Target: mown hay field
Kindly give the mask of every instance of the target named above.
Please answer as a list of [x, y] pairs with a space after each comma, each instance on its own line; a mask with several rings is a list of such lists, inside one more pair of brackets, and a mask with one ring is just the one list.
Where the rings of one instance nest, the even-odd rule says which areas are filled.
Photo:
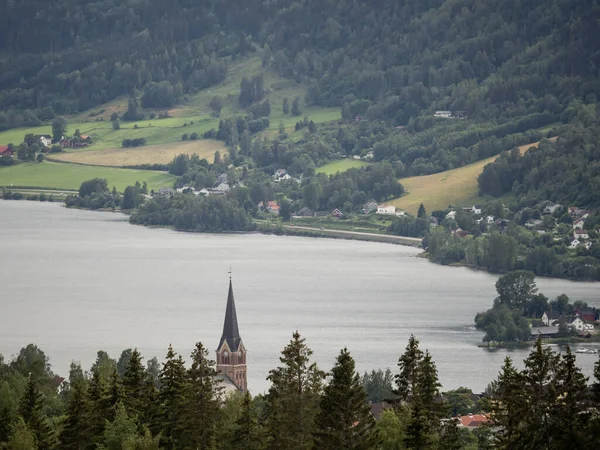
[[169, 164], [178, 154], [197, 154], [201, 159], [205, 158], [212, 164], [216, 150], [220, 152], [222, 157], [228, 151], [222, 142], [214, 140], [196, 140], [194, 141], [183, 141], [165, 144], [152, 145], [134, 148], [119, 148], [83, 151], [72, 151], [50, 155], [51, 158], [60, 161], [91, 165], [114, 166], [137, 166], [147, 164]]
[[[408, 194], [388, 202], [400, 209], [416, 215], [420, 204], [424, 204], [428, 212], [444, 209], [451, 205], [455, 206], [468, 205], [477, 201], [478, 197], [478, 188], [477, 179], [486, 165], [496, 160], [499, 156], [494, 156], [487, 159], [459, 168], [431, 175], [410, 177], [399, 180]], [[523, 153], [532, 147], [538, 147], [539, 141], [531, 144], [520, 146], [519, 150]]]

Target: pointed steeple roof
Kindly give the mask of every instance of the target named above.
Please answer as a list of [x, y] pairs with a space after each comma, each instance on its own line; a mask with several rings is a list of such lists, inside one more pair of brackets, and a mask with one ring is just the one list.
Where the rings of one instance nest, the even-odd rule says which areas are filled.
[[227, 301], [226, 312], [224, 321], [223, 332], [218, 348], [220, 349], [224, 341], [226, 341], [231, 351], [235, 353], [238, 349], [241, 338], [239, 334], [238, 324], [231, 279], [230, 277], [229, 289]]

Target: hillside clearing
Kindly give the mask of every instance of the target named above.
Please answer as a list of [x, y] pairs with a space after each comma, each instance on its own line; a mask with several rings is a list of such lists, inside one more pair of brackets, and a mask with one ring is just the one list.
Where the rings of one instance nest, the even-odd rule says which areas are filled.
[[318, 173], [324, 173], [328, 175], [331, 175], [339, 172], [343, 172], [352, 168], [358, 168], [363, 167], [368, 165], [369, 163], [363, 161], [357, 160], [350, 158], [345, 158], [340, 160], [334, 161], [323, 166], [317, 168], [316, 171]]
[[61, 163], [43, 162], [41, 163], [23, 163], [7, 167], [0, 168], [0, 186], [34, 187], [78, 190], [82, 182], [95, 178], [106, 178], [111, 189], [114, 185], [121, 193], [129, 185], [133, 185], [137, 180], [141, 183], [146, 182], [149, 189], [158, 189], [164, 187], [169, 187], [173, 185], [175, 177], [165, 172], [86, 166]]
[[[399, 180], [408, 193], [402, 197], [386, 202], [415, 215], [422, 202], [428, 211], [444, 209], [451, 205], [463, 205], [475, 202], [478, 198], [478, 191], [477, 178], [483, 170], [484, 166], [496, 160], [497, 155], [487, 159], [459, 168], [431, 175], [410, 177]], [[539, 141], [531, 144], [520, 146], [519, 150], [523, 153], [532, 147], [538, 147]]]
[[52, 159], [80, 164], [114, 166], [134, 166], [146, 164], [169, 164], [178, 154], [198, 155], [201, 159], [205, 158], [212, 164], [216, 150], [220, 152], [223, 157], [228, 151], [222, 142], [214, 140], [197, 140], [195, 141], [183, 141], [165, 144], [152, 145], [143, 147], [66, 152], [51, 155]]
[[[122, 97], [74, 116], [68, 117], [67, 135], [71, 135], [78, 129], [83, 134], [91, 136], [94, 142], [89, 148], [76, 151], [81, 152], [120, 148], [124, 139], [144, 138], [149, 145], [181, 143], [182, 135], [196, 133], [200, 136], [211, 129], [218, 129], [220, 120], [237, 116], [246, 116], [249, 112], [238, 104], [241, 78], [262, 74], [268, 98], [271, 106], [270, 125], [263, 135], [270, 134], [279, 129], [280, 121], [288, 129], [293, 130], [297, 121], [301, 121], [305, 116], [317, 124], [341, 120], [341, 108], [329, 108], [303, 105], [307, 86], [289, 79], [282, 78], [273, 72], [262, 68], [260, 56], [254, 56], [245, 60], [234, 62], [229, 66], [226, 80], [220, 84], [191, 95], [184, 104], [169, 109], [169, 113], [172, 117], [160, 119], [157, 117], [134, 122], [121, 121], [119, 130], [113, 130], [110, 114], [117, 112], [120, 116], [127, 110], [127, 99]], [[12, 143], [16, 146], [22, 142], [26, 134], [52, 134], [50, 125], [37, 127], [12, 129], [0, 133], [0, 146]], [[288, 98], [291, 103], [295, 97], [301, 98], [300, 115], [283, 114], [282, 107], [283, 99]], [[214, 96], [221, 97], [223, 108], [219, 117], [213, 117], [209, 103]], [[115, 165], [109, 161], [103, 161], [94, 156], [92, 164]], [[145, 110], [145, 114], [162, 112], [166, 109]], [[112, 152], [107, 152], [107, 157], [112, 158]]]

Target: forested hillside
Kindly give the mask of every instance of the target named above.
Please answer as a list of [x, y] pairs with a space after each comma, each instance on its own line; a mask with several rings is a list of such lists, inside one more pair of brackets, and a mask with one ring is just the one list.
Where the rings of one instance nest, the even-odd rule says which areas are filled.
[[33, 0], [25, 2], [5, 2], [0, 8], [0, 108], [10, 111], [0, 116], [0, 128], [48, 120], [52, 115], [81, 111], [156, 81], [168, 83], [177, 102], [183, 94], [212, 85], [225, 77], [223, 57], [244, 54], [253, 49], [252, 41], [267, 49], [264, 62], [282, 75], [312, 84], [307, 96], [307, 103], [342, 106], [346, 117], [364, 115], [371, 120], [382, 119], [396, 125], [406, 125], [424, 110], [451, 109], [488, 119], [502, 119], [546, 112], [558, 115], [575, 95], [582, 97], [599, 92], [600, 38], [595, 30], [600, 9], [598, 1], [576, 2], [565, 0], [493, 1], [469, 0], [391, 1], [288, 0], [239, 2], [207, 0], [145, 0], [135, 1]]
[[583, 205], [596, 208], [600, 206], [600, 149], [598, 144], [600, 140], [600, 116], [596, 111], [596, 105], [579, 105], [571, 111], [575, 116], [572, 124], [556, 142], [545, 141], [538, 147], [521, 156], [518, 151], [506, 152], [493, 163], [486, 166], [478, 181], [481, 192], [497, 197], [512, 191], [525, 207], [536, 203], [541, 199], [546, 199], [567, 204]]

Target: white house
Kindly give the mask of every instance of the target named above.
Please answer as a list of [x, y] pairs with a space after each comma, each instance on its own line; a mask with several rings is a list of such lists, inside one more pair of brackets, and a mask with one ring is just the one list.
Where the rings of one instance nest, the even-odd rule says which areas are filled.
[[284, 180], [288, 180], [292, 178], [287, 172], [285, 169], [279, 169], [275, 172], [274, 177], [275, 181], [278, 182]]
[[582, 230], [584, 229], [585, 219], [580, 219], [576, 221], [575, 221], [572, 226], [574, 230]]
[[486, 219], [488, 225], [489, 225], [493, 224], [495, 219], [494, 216], [487, 216]]
[[593, 243], [591, 241], [587, 241], [584, 245], [584, 248], [585, 246], [586, 250], [590, 250], [591, 246], [592, 248]]
[[578, 239], [575, 239], [570, 243], [569, 248], [574, 249], [578, 247], [581, 243]]
[[552, 214], [556, 211], [562, 208], [562, 205], [558, 204], [552, 204], [554, 203], [550, 204], [549, 204], [544, 208], [543, 213], [546, 214]]
[[445, 219], [453, 219], [453, 221], [456, 217], [456, 211], [450, 211], [447, 215], [446, 213]]
[[560, 316], [561, 315], [557, 312], [551, 311], [545, 311], [541, 318], [542, 323], [547, 326], [552, 326], [559, 320]]
[[51, 137], [46, 135], [42, 135], [39, 139], [41, 145], [45, 147], [51, 146], [50, 145], [52, 141]]
[[450, 111], [435, 111], [433, 116], [439, 118], [451, 118], [452, 116], [452, 112]]
[[573, 328], [579, 331], [583, 331], [585, 328], [585, 323], [580, 317], [576, 317], [571, 320], [571, 321], [567, 323], [568, 328]]
[[406, 215], [405, 211], [399, 210], [400, 211], [396, 211], [395, 215], [398, 217], [402, 217]]
[[221, 183], [212, 189], [215, 191], [223, 192], [227, 192], [231, 189], [230, 188], [229, 184], [225, 183]]
[[576, 239], [582, 240], [586, 240], [589, 239], [589, 236], [587, 231], [583, 230], [574, 230], [573, 237]]
[[374, 156], [374, 152], [372, 151], [368, 151], [364, 158], [364, 159], [368, 160], [372, 160]]
[[378, 214], [387, 215], [395, 215], [396, 211], [396, 207], [392, 205], [384, 204], [380, 204], [382, 205], [378, 205], [377, 212]]

